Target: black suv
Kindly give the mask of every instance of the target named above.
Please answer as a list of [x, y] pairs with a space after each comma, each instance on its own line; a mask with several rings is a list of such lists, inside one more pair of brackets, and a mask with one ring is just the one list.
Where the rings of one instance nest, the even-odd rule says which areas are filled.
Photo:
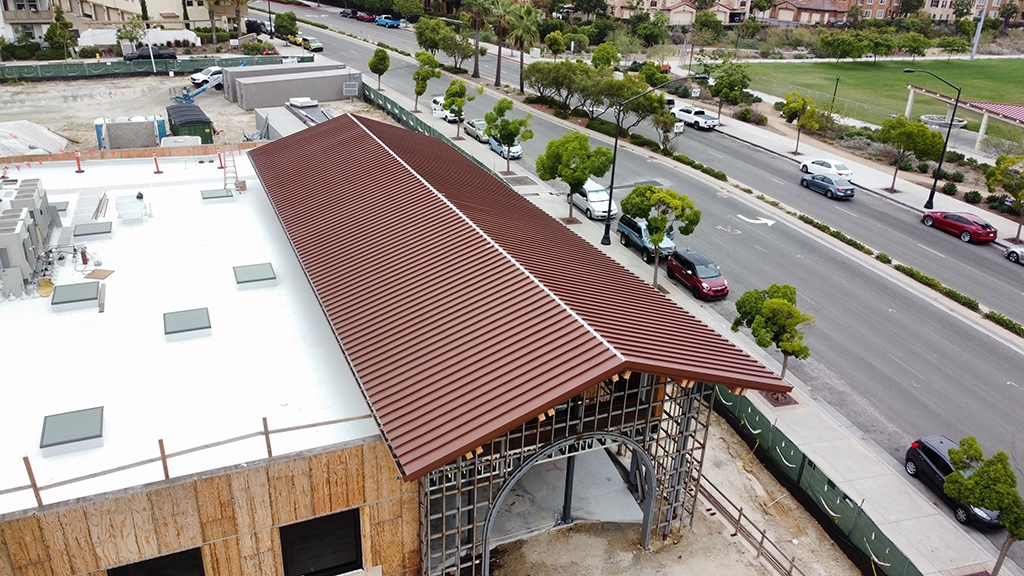
[[995, 529], [1000, 527], [997, 512], [965, 505], [958, 500], [945, 494], [944, 489], [945, 478], [954, 471], [948, 455], [949, 448], [959, 448], [959, 444], [946, 436], [937, 435], [922, 438], [913, 442], [906, 453], [905, 468], [908, 474], [918, 478], [939, 495], [953, 508], [956, 520], [962, 524], [972, 523], [984, 528]]
[[349, 8], [343, 8], [340, 12], [341, 16], [349, 18], [356, 18], [357, 14], [358, 14], [358, 10]]

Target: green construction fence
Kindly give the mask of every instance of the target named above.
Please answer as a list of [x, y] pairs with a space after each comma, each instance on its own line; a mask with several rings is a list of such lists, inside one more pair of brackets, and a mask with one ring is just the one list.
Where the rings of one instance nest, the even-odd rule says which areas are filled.
[[[59, 80], [120, 75], [142, 75], [146, 74], [175, 75], [188, 75], [214, 65], [225, 67], [277, 64], [282, 64], [285, 57], [279, 56], [242, 56], [185, 58], [174, 60], [141, 60], [129, 62], [121, 60], [108, 60], [92, 61], [84, 60], [59, 62], [13, 63], [0, 66], [0, 81], [41, 80]], [[313, 62], [313, 56], [294, 57], [299, 62]]]

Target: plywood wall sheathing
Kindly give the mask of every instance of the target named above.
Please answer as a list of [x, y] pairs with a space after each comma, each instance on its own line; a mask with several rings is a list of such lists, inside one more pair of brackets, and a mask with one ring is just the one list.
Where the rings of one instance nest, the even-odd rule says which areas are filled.
[[159, 555], [155, 530], [149, 501], [145, 494], [140, 492], [112, 498], [87, 505], [85, 512], [88, 522], [91, 539], [101, 566], [115, 566], [132, 563]]
[[208, 576], [247, 576], [242, 574], [237, 539], [229, 538], [204, 545], [201, 550], [203, 561], [204, 573]]
[[241, 568], [242, 573], [246, 576], [283, 576], [283, 562], [278, 562], [280, 555], [276, 551], [280, 549], [280, 541], [277, 529], [268, 529], [250, 534], [244, 534], [238, 537]]
[[0, 528], [0, 576], [14, 576], [14, 572], [9, 559], [9, 552], [6, 545], [5, 539], [2, 533], [2, 528]]
[[381, 565], [385, 574], [390, 574], [400, 571], [403, 567], [404, 553], [398, 543], [402, 542], [402, 521], [403, 503], [401, 498], [394, 498], [365, 505], [360, 509], [361, 515], [361, 529], [364, 545], [364, 566], [373, 565]]
[[12, 574], [19, 576], [23, 574], [51, 574], [48, 568], [48, 558], [38, 519], [31, 516], [13, 520], [0, 526], [0, 533], [6, 545]]
[[221, 475], [196, 480], [196, 489], [200, 523], [204, 542], [209, 542], [234, 536], [238, 534], [235, 522], [231, 486], [230, 475]]
[[158, 544], [161, 555], [198, 547], [203, 543], [195, 482], [189, 482], [154, 490], [149, 493]]
[[403, 567], [418, 566], [420, 561], [419, 516], [419, 496], [417, 492], [412, 491], [401, 494], [402, 518], [401, 522], [402, 532], [402, 548], [404, 555]]
[[364, 501], [363, 468], [362, 450], [359, 445], [334, 452], [311, 456], [309, 460], [314, 514], [319, 516], [356, 507]]
[[[236, 527], [240, 536], [268, 529], [273, 526], [267, 470], [265, 467], [259, 467], [230, 474], [232, 498], [234, 504]], [[243, 548], [242, 554], [246, 555]]]
[[399, 478], [399, 472], [386, 445], [382, 442], [373, 442], [361, 445], [363, 453], [363, 468], [365, 487], [365, 501], [370, 502], [391, 497], [409, 490], [409, 486], [403, 486], [403, 484], [410, 485], [415, 489], [416, 483], [402, 482]]
[[75, 507], [48, 512], [39, 515], [43, 538], [46, 543], [52, 570], [54, 576], [68, 576], [92, 572], [99, 569], [98, 560], [90, 533], [88, 520], [82, 507]]
[[271, 507], [274, 523], [278, 525], [290, 524], [304, 518], [313, 517], [313, 498], [310, 480], [309, 459], [303, 458], [275, 463], [268, 466], [268, 476], [271, 499]]

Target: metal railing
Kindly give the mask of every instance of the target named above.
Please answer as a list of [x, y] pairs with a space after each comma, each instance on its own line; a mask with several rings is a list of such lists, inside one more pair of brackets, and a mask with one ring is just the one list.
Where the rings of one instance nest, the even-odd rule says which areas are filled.
[[[84, 60], [29, 63], [13, 63], [0, 66], [0, 81], [12, 80], [60, 80], [74, 78], [118, 75], [169, 74], [189, 74], [213, 65], [228, 67], [247, 65], [282, 64], [284, 56], [232, 56], [223, 58], [207, 57], [185, 58], [174, 60], [140, 60], [129, 62], [121, 60], [106, 60], [94, 61]], [[298, 56], [298, 62], [313, 62], [313, 56]]]

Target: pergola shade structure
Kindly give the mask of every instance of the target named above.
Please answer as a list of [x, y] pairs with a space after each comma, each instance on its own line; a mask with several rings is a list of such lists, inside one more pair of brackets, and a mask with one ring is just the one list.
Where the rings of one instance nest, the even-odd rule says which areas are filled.
[[700, 462], [691, 453], [709, 420], [712, 383], [739, 390], [787, 391], [791, 388], [741, 350], [448, 145], [436, 139], [372, 120], [346, 115], [251, 151], [252, 162], [350, 363], [403, 478], [422, 481], [423, 573], [477, 573], [485, 568], [487, 512], [522, 465], [561, 451], [561, 455], [615, 441], [634, 447], [638, 477], [658, 479], [639, 499], [653, 503], [651, 525], [666, 528], [692, 510], [692, 468]]

